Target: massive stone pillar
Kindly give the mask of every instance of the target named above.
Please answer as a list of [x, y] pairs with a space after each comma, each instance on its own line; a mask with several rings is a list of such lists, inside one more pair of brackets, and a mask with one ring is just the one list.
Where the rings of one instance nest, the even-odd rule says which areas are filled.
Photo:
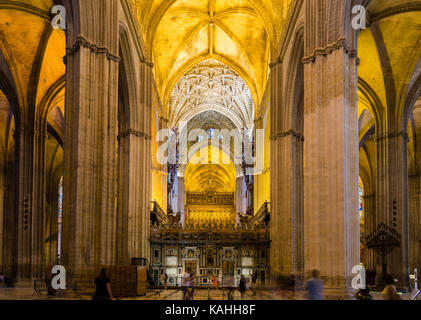
[[[120, 60], [118, 56], [118, 20], [116, 0], [106, 1], [94, 0], [88, 2], [79, 0], [73, 11], [72, 22], [67, 33], [67, 50], [66, 109], [66, 124], [64, 154], [64, 195], [63, 218], [63, 265], [67, 268], [68, 279], [75, 281], [84, 276], [89, 276], [88, 271], [97, 272], [100, 265], [114, 264], [116, 259], [116, 239], [115, 234], [116, 212], [116, 193], [117, 179], [116, 175], [117, 121], [118, 64]], [[68, 10], [75, 2], [69, 2]]]
[[[151, 182], [152, 150], [151, 139], [152, 129], [151, 125], [152, 119], [152, 97], [154, 93], [152, 66], [149, 62], [143, 62], [140, 69], [140, 88], [141, 86], [140, 107], [141, 113], [140, 118], [142, 121], [139, 125], [144, 134], [142, 140], [138, 141], [139, 151], [141, 155], [142, 162], [138, 162], [141, 180], [137, 181], [137, 189], [141, 195], [140, 202], [140, 211], [132, 214], [139, 215], [140, 224], [135, 225], [135, 233], [137, 244], [134, 252], [140, 257], [145, 258], [150, 258], [150, 244], [149, 242], [150, 228], [151, 194]], [[135, 162], [139, 161], [135, 158]]]
[[55, 236], [58, 230], [58, 218], [59, 196], [59, 187], [62, 174], [62, 169], [58, 170], [54, 170], [51, 174], [50, 179], [47, 178], [46, 183], [46, 207], [45, 228], [46, 226], [45, 235], [45, 262], [47, 269], [54, 265], [58, 264], [58, 235], [56, 238]]
[[[387, 272], [400, 279], [400, 285], [407, 288], [409, 284], [409, 265], [408, 254], [409, 254], [408, 197], [407, 141], [408, 137], [405, 132], [395, 133], [385, 129], [384, 132], [377, 133], [376, 140], [376, 153], [377, 157], [376, 170], [377, 175], [376, 180], [376, 228], [381, 222], [394, 229], [399, 233], [401, 240], [400, 247], [396, 247], [386, 258]], [[381, 259], [378, 259], [377, 274], [381, 275]]]
[[17, 281], [22, 283], [37, 278], [43, 277], [45, 271], [44, 234], [45, 196], [45, 150], [46, 130], [45, 126], [40, 127], [38, 123], [34, 123], [34, 119], [27, 122], [25, 127], [21, 131], [20, 138], [19, 162], [20, 166], [19, 171], [19, 190], [18, 215], [18, 236], [17, 240], [18, 246], [17, 255]]
[[140, 71], [140, 102], [135, 101], [134, 97], [123, 99], [122, 103], [131, 104], [125, 110], [130, 113], [131, 118], [142, 119], [122, 126], [119, 138], [120, 155], [119, 160], [119, 188], [117, 237], [118, 253], [118, 263], [126, 264], [130, 262], [132, 258], [149, 258], [149, 228], [152, 174], [151, 133], [152, 107], [153, 81], [150, 64], [141, 63], [139, 67]]
[[[236, 178], [236, 206], [237, 220], [238, 220], [238, 213], [245, 213], [247, 209], [247, 205], [246, 202], [247, 200], [245, 196], [244, 176], [243, 175]], [[235, 221], [238, 223], [239, 221]]]
[[4, 192], [3, 217], [1, 233], [2, 253], [2, 261], [1, 268], [3, 273], [12, 277], [15, 277], [17, 273], [17, 259], [18, 253], [16, 249], [19, 229], [19, 218], [16, 212], [18, 212], [19, 190], [18, 176], [19, 174], [19, 152], [20, 152], [18, 135], [19, 129], [17, 126], [13, 139], [13, 142], [10, 149], [7, 153], [3, 163], [4, 169], [4, 187], [6, 192]]
[[149, 240], [150, 222], [151, 182], [151, 141], [150, 134], [144, 131], [130, 135], [130, 152], [131, 156], [130, 167], [130, 192], [128, 201], [129, 211], [128, 227], [127, 231], [128, 241], [128, 252], [129, 258], [145, 258], [149, 259]]
[[[364, 235], [367, 236], [375, 230], [376, 222], [376, 214], [375, 207], [376, 203], [375, 194], [369, 192], [364, 194], [363, 209], [364, 207]], [[376, 261], [377, 257], [375, 252], [373, 249], [369, 248], [364, 244], [364, 267], [368, 270], [372, 271], [376, 270]], [[365, 244], [365, 239], [361, 239], [362, 240]]]
[[410, 220], [409, 227], [409, 270], [412, 275], [415, 267], [420, 273], [421, 271], [421, 217], [420, 213], [421, 211], [421, 177], [419, 173], [414, 173], [409, 176], [409, 222]]
[[185, 181], [184, 177], [178, 177], [177, 205], [177, 209], [176, 212], [181, 212], [181, 222], [184, 227], [185, 221]]
[[[307, 275], [314, 269], [320, 270], [325, 286], [327, 295], [348, 295], [351, 285], [353, 266], [359, 265], [359, 250], [358, 181], [358, 144], [357, 121], [357, 66], [355, 50], [350, 48], [352, 42], [342, 32], [344, 3], [336, 1], [318, 1], [306, 0], [305, 5], [306, 17], [304, 35], [304, 135], [305, 139], [304, 150], [304, 242], [305, 270]], [[335, 9], [328, 6], [338, 6]]]
[[270, 249], [271, 272], [273, 276], [280, 275], [288, 276], [294, 273], [301, 281], [303, 274], [303, 241], [302, 172], [302, 146], [304, 139], [292, 122], [292, 114], [287, 111], [285, 99], [282, 95], [283, 85], [282, 75], [283, 71], [283, 64], [279, 60], [271, 65], [271, 135], [270, 139], [271, 151], [270, 155], [271, 171], [271, 215], [270, 230], [272, 243]]

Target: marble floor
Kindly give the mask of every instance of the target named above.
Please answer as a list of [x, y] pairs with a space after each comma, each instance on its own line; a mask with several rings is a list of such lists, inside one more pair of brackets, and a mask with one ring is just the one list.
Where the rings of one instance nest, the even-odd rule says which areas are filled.
[[[91, 300], [93, 296], [76, 294], [70, 291], [60, 291], [55, 297], [50, 297], [44, 292], [35, 295], [32, 289], [22, 288], [12, 288], [10, 289], [0, 288], [0, 300]], [[154, 290], [148, 290], [146, 296], [131, 298], [119, 298], [116, 300], [182, 300], [183, 296], [182, 291], [173, 289], [163, 290], [156, 289]], [[257, 290], [256, 295], [253, 295], [253, 292], [249, 290], [246, 294], [243, 300], [304, 300], [305, 298], [303, 292], [297, 292], [294, 297], [288, 296], [281, 296], [270, 290]], [[227, 290], [214, 290], [200, 289], [195, 291], [194, 300], [227, 300]], [[375, 300], [383, 300], [380, 292], [371, 292]], [[403, 294], [402, 297], [405, 300], [411, 300], [413, 293]], [[241, 296], [239, 292], [235, 290], [234, 295], [234, 300], [241, 300]]]

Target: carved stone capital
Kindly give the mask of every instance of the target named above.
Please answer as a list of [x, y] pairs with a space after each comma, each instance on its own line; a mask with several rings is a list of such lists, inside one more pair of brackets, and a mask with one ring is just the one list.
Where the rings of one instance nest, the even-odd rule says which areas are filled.
[[316, 48], [311, 55], [307, 56], [302, 59], [302, 62], [305, 64], [313, 62], [316, 60], [317, 56], [326, 56], [337, 50], [343, 49], [351, 58], [356, 58], [357, 56], [357, 50], [353, 48], [349, 48], [346, 43], [346, 39], [343, 37], [341, 37], [333, 43], [329, 44], [323, 48]]
[[274, 141], [280, 138], [289, 137], [287, 136], [292, 136], [298, 139], [299, 140], [304, 141], [304, 137], [300, 134], [296, 132], [292, 129], [290, 129], [290, 130], [279, 132], [271, 136], [270, 139], [272, 141]]
[[118, 139], [124, 138], [130, 135], [132, 135], [138, 137], [142, 137], [146, 139], [147, 140], [151, 140], [152, 138], [152, 137], [142, 132], [137, 131], [133, 129], [128, 129], [128, 130], [120, 134], [119, 133]]
[[73, 44], [71, 48], [67, 48], [67, 55], [70, 56], [74, 55], [81, 47], [89, 49], [92, 52], [96, 54], [102, 54], [106, 55], [107, 59], [112, 60], [110, 61], [120, 62], [121, 58], [113, 54], [109, 51], [107, 47], [102, 47], [97, 45], [90, 42], [82, 36], [80, 34], [77, 38], [76, 42]]

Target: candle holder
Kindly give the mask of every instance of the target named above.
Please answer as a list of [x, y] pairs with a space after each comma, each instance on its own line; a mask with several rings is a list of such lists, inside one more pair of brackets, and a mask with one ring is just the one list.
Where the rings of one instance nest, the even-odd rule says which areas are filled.
[[377, 254], [381, 256], [382, 264], [382, 278], [381, 283], [382, 285], [387, 274], [387, 270], [386, 257], [393, 251], [395, 247], [400, 247], [401, 241], [401, 237], [395, 228], [389, 226], [384, 223], [380, 223], [377, 227], [375, 231], [370, 234], [366, 238], [366, 244], [368, 248], [374, 249]]

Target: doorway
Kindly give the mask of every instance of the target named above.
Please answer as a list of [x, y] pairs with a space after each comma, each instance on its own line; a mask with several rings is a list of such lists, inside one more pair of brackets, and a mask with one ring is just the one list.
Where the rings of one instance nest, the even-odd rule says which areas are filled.
[[191, 261], [185, 261], [185, 266], [184, 270], [192, 276], [197, 276], [197, 265], [198, 265], [197, 261], [193, 261], [189, 260]]

